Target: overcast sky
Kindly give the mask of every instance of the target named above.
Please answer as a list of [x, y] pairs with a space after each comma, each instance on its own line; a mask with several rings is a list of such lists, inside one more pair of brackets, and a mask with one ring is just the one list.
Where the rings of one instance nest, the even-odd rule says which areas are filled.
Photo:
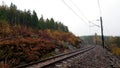
[[[0, 6], [2, 3], [2, 1], [9, 6], [11, 3], [11, 2], [15, 4], [16, 5], [18, 9], [22, 10], [27, 9], [27, 10], [30, 9], [31, 11], [34, 10], [36, 11], [39, 18], [40, 18], [42, 14], [44, 18], [54, 18], [56, 22], [57, 21], [60, 21], [67, 26], [68, 26], [69, 30], [73, 33], [78, 36], [89, 35], [94, 35], [96, 32], [99, 36], [101, 31], [99, 27], [95, 26], [94, 25], [89, 23], [88, 20], [98, 25], [100, 25], [100, 22], [95, 20], [99, 19], [100, 14], [99, 12], [98, 5], [98, 1], [96, 0], [0, 0]], [[100, 4], [102, 13], [103, 20], [104, 32], [105, 35], [120, 36], [120, 0], [100, 0]]]

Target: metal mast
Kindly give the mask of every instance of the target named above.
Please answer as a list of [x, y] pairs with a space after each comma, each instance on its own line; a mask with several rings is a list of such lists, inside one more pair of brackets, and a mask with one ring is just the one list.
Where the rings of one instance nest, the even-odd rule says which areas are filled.
[[101, 28], [101, 33], [102, 43], [103, 49], [105, 47], [104, 44], [104, 40], [103, 27], [103, 23], [101, 11], [100, 4], [99, 0], [98, 1], [98, 5], [100, 14], [100, 18]]

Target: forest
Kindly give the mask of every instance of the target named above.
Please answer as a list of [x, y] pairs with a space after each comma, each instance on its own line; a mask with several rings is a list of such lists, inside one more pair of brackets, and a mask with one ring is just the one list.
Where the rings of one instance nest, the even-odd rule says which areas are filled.
[[25, 11], [19, 10], [18, 11], [17, 6], [12, 3], [11, 4], [9, 8], [7, 5], [4, 5], [0, 6], [0, 20], [4, 20], [7, 21], [10, 26], [16, 25], [20, 25], [24, 26], [28, 28], [30, 27], [34, 29], [47, 29], [58, 30], [68, 32], [69, 31], [67, 26], [64, 25], [60, 22], [55, 22], [53, 18], [49, 19], [48, 18], [45, 20], [42, 15], [40, 19], [39, 19], [34, 9], [33, 11], [30, 10], [23, 10]]
[[31, 10], [23, 10], [25, 11], [19, 10], [18, 11], [17, 6], [12, 3], [11, 4], [9, 8], [7, 5], [1, 5], [0, 8], [0, 66], [4, 66], [13, 67], [19, 65], [23, 63], [29, 63], [38, 60], [44, 59], [45, 57], [49, 57], [54, 55], [57, 54], [56, 51], [57, 48], [58, 52], [62, 53], [66, 51], [69, 51], [69, 45], [71, 45], [74, 47], [79, 48], [79, 45], [78, 45], [81, 41], [81, 39], [75, 36], [73, 33], [69, 32], [68, 27], [63, 24], [60, 22], [55, 22], [53, 18], [49, 19], [44, 19], [42, 15], [41, 18], [38, 18], [36, 13], [33, 9], [33, 12], [29, 11]]

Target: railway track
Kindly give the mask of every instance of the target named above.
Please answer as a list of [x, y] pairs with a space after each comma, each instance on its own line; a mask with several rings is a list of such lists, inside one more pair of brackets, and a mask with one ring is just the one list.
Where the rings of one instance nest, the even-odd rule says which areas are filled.
[[96, 47], [94, 46], [87, 46], [85, 47], [80, 49], [70, 52], [57, 55], [43, 60], [35, 61], [37, 62], [32, 62], [27, 64], [21, 65], [14, 67], [15, 68], [42, 68], [50, 65], [58, 62], [69, 58], [79, 54], [82, 54], [88, 51], [93, 49], [94, 48]]

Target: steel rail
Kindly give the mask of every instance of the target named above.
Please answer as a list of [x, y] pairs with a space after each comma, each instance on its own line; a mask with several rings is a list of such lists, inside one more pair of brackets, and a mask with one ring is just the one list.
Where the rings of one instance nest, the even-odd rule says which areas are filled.
[[32, 62], [27, 64], [21, 65], [14, 67], [15, 68], [28, 68], [33, 66], [37, 66], [37, 68], [40, 68], [48, 66], [54, 63], [56, 63], [60, 61], [74, 56], [80, 54], [84, 53], [96, 47], [94, 46], [88, 46], [90, 47], [85, 47], [81, 49], [78, 49], [74, 51], [70, 52], [57, 55], [54, 56], [46, 59], [35, 61], [37, 62]]

